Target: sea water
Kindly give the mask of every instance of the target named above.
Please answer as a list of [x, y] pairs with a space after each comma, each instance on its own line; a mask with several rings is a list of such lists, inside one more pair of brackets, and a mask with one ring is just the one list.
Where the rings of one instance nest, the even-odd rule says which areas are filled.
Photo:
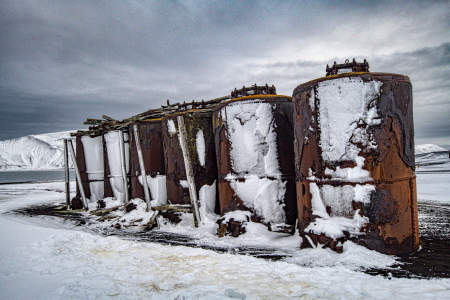
[[[13, 183], [31, 183], [42, 182], [59, 181], [64, 180], [64, 169], [57, 169], [55, 170], [30, 170], [8, 171], [0, 171], [0, 184]], [[75, 175], [73, 170], [70, 170], [70, 176], [71, 180], [75, 180]]]

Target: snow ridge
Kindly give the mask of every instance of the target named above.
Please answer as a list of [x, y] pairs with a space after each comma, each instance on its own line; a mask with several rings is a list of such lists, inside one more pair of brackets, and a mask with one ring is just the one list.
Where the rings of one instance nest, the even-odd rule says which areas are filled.
[[31, 135], [8, 140], [0, 141], [0, 170], [18, 170], [55, 169], [64, 167], [63, 147], [62, 138], [69, 137], [70, 131], [64, 131], [66, 132], [61, 132], [38, 135]]

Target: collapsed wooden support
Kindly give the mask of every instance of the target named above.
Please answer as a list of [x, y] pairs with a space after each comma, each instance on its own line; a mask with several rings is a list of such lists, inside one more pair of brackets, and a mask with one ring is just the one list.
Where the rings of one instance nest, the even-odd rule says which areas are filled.
[[179, 137], [180, 145], [182, 150], [185, 167], [186, 175], [187, 180], [188, 184], [189, 193], [193, 210], [194, 221], [195, 227], [198, 227], [201, 220], [199, 209], [198, 197], [197, 196], [196, 187], [193, 170], [192, 163], [190, 159], [189, 150], [187, 143], [187, 134], [183, 116], [178, 116], [177, 119], [179, 130]]

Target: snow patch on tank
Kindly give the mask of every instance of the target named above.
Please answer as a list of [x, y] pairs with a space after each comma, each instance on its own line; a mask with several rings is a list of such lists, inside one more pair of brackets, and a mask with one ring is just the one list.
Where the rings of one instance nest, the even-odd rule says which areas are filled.
[[[147, 175], [146, 176], [148, 187], [150, 191], [152, 202], [151, 200], [151, 205], [154, 206], [162, 205], [167, 204], [167, 197], [166, 180], [166, 176], [164, 175], [157, 175], [153, 176]], [[139, 182], [142, 186], [143, 183], [142, 180], [142, 176], [138, 177]]]
[[382, 85], [381, 81], [374, 80], [366, 82], [358, 77], [346, 77], [320, 82], [315, 92], [310, 96], [319, 98], [318, 106], [319, 112], [320, 144], [322, 151], [322, 158], [327, 162], [355, 161], [361, 149], [355, 144], [362, 144], [364, 150], [373, 149], [377, 147], [372, 135], [366, 130], [371, 126], [378, 125], [382, 122], [378, 114], [377, 105], [377, 101], [380, 94], [380, 89]]
[[227, 175], [225, 179], [230, 182], [231, 187], [248, 208], [254, 211], [257, 216], [261, 217], [264, 223], [284, 223], [286, 219], [283, 200], [286, 189], [286, 181], [282, 181], [279, 165], [275, 124], [272, 105], [268, 103], [261, 103], [257, 101], [236, 102], [225, 107], [221, 110], [221, 116], [227, 128], [227, 136], [231, 144], [230, 157], [233, 173]]
[[[124, 201], [125, 197], [124, 181], [122, 175], [122, 152], [120, 144], [120, 137], [121, 139], [120, 131], [116, 130], [108, 132], [104, 135], [107, 151], [109, 167], [110, 171], [110, 178], [109, 178], [115, 199], [120, 201]], [[128, 133], [123, 133], [124, 138], [125, 156], [125, 161], [126, 171], [128, 175], [130, 165], [130, 158], [128, 138]]]
[[243, 202], [245, 206], [253, 210], [257, 216], [261, 217], [264, 223], [284, 223], [286, 218], [284, 208], [285, 204], [283, 203], [284, 195], [286, 191], [286, 181], [279, 179], [260, 178], [256, 175], [249, 175], [245, 177], [245, 181], [241, 181], [234, 176], [228, 174], [225, 179], [229, 181], [232, 188]]
[[196, 137], [196, 146], [198, 158], [199, 161], [201, 166], [204, 167], [205, 165], [206, 148], [205, 143], [203, 131], [200, 128], [197, 132]]
[[278, 177], [282, 175], [279, 169], [277, 146], [277, 138], [275, 130], [275, 125], [271, 103], [246, 102], [244, 103], [238, 102], [224, 107], [221, 111], [221, 116], [227, 127], [227, 135], [231, 145], [230, 156], [233, 172], [239, 175], [252, 174], [263, 176], [271, 176]]
[[215, 215], [216, 195], [216, 180], [210, 185], [206, 184], [201, 187], [199, 191], [199, 195], [200, 209], [199, 207], [202, 222], [204, 223], [211, 222], [215, 222], [217, 219], [217, 215]]
[[171, 136], [177, 133], [174, 121], [170, 119], [168, 120], [167, 121], [167, 125], [168, 131]]
[[[350, 185], [338, 186], [324, 185], [320, 188], [316, 183], [310, 182], [312, 214], [318, 217], [312, 222], [311, 222], [305, 230], [306, 233], [311, 232], [318, 235], [323, 234], [331, 238], [336, 239], [345, 236], [344, 232], [348, 232], [352, 236], [356, 236], [361, 234], [361, 228], [369, 221], [367, 217], [361, 216], [358, 210], [353, 210], [352, 202], [370, 203], [371, 192], [375, 191], [375, 187], [371, 185]], [[327, 205], [331, 211], [330, 215], [327, 211]]]
[[81, 141], [83, 145], [85, 160], [86, 167], [86, 171], [89, 180], [94, 180], [96, 181], [89, 182], [89, 186], [91, 194], [90, 201], [93, 202], [104, 198], [104, 164], [102, 136], [93, 137], [87, 136], [82, 136]]

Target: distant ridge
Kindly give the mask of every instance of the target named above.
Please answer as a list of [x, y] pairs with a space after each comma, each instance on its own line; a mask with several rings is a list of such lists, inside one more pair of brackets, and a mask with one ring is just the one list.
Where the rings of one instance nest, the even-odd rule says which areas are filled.
[[437, 152], [448, 151], [448, 149], [446, 149], [437, 145], [433, 144], [424, 144], [420, 145], [416, 145], [415, 148], [415, 154], [422, 154], [426, 153]]
[[69, 137], [70, 131], [60, 132], [37, 135], [31, 135], [8, 140], [0, 141], [0, 170], [29, 170], [52, 169], [62, 168], [64, 166], [63, 149], [62, 139], [65, 137]]

